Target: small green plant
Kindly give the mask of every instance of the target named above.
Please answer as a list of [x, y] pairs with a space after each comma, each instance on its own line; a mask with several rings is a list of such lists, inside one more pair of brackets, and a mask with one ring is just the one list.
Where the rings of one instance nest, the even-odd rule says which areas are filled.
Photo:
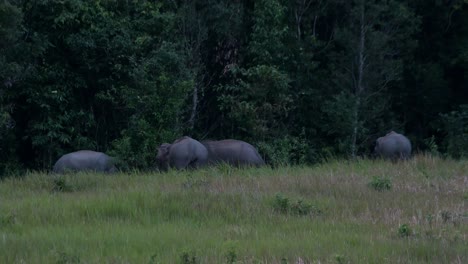
[[184, 251], [181, 255], [181, 263], [184, 264], [195, 264], [199, 263], [196, 256], [195, 252], [190, 252]]
[[59, 252], [61, 253], [58, 253], [58, 258], [56, 264], [74, 264], [81, 263], [80, 259], [78, 256], [63, 252]]
[[339, 264], [343, 264], [346, 263], [345, 257], [344, 256], [339, 254], [335, 254], [334, 259], [335, 257], [335, 261]]
[[148, 262], [148, 264], [159, 264], [160, 262], [158, 260], [158, 256], [157, 254], [153, 254], [150, 258]]
[[288, 213], [289, 211], [290, 204], [289, 202], [289, 198], [286, 197], [281, 194], [276, 194], [275, 199], [273, 205], [274, 210], [278, 212], [284, 213]]
[[432, 224], [434, 217], [432, 214], [427, 214], [425, 218], [426, 218], [426, 220], [430, 226]]
[[390, 190], [392, 186], [390, 178], [386, 177], [376, 177], [375, 175], [369, 184], [368, 183], [369, 187], [370, 187], [378, 191], [381, 191]]
[[223, 251], [225, 252], [224, 256], [225, 256], [226, 263], [230, 264], [232, 263], [236, 263], [238, 259], [238, 255], [237, 250], [239, 247], [239, 242], [235, 240], [227, 240], [223, 245]]
[[200, 178], [194, 178], [192, 174], [188, 174], [186, 178], [186, 181], [182, 183], [183, 188], [186, 189], [197, 188], [209, 186], [210, 182], [206, 179]]
[[468, 192], [465, 192], [463, 195], [463, 199], [466, 200], [468, 200]]
[[409, 237], [411, 235], [411, 231], [410, 227], [406, 224], [402, 224], [402, 226], [401, 224], [398, 230], [398, 233], [400, 237]]
[[221, 175], [231, 176], [234, 173], [235, 169], [234, 167], [229, 164], [225, 162], [221, 162], [223, 163], [216, 164], [218, 165], [216, 166], [219, 171]]
[[65, 179], [66, 178], [61, 177], [59, 178], [55, 178], [53, 181], [53, 191], [56, 192], [69, 192], [73, 191], [73, 187], [68, 184], [67, 183]]
[[310, 213], [312, 206], [311, 204], [303, 202], [302, 200], [298, 200], [298, 201], [291, 205], [291, 213], [299, 215], [306, 215]]
[[236, 263], [237, 259], [237, 254], [235, 250], [236, 249], [231, 248], [231, 250], [230, 248], [226, 254], [226, 260], [228, 264], [231, 264]]
[[427, 147], [429, 151], [432, 155], [439, 155], [439, 148], [436, 142], [435, 137], [433, 134], [431, 137], [423, 140], [423, 141]]
[[10, 213], [5, 215], [0, 216], [0, 227], [4, 226], [8, 226], [13, 225], [16, 221], [16, 215], [14, 213]]
[[440, 213], [442, 219], [444, 223], [446, 223], [450, 220], [454, 218], [453, 217], [452, 214], [448, 211], [445, 210]]
[[314, 214], [318, 215], [322, 213], [320, 209], [310, 203], [306, 202], [301, 199], [291, 202], [289, 198], [284, 196], [281, 194], [276, 194], [273, 204], [273, 207], [276, 212], [279, 212], [284, 214], [288, 214], [304, 216], [305, 215]]

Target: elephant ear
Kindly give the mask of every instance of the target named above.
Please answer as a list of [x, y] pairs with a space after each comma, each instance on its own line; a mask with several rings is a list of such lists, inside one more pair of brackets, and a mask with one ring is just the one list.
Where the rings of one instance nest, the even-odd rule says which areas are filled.
[[376, 148], [378, 148], [380, 144], [383, 139], [384, 138], [380, 137], [376, 140]]

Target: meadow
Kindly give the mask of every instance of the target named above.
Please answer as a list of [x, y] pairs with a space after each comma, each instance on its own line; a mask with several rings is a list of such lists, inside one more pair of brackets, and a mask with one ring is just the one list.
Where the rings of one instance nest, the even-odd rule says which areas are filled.
[[468, 263], [468, 161], [444, 159], [425, 155], [420, 155], [406, 162], [394, 163], [379, 160], [331, 161], [309, 167], [249, 168], [243, 169], [221, 166], [193, 171], [170, 171], [166, 173], [121, 173], [113, 175], [87, 173], [59, 176], [31, 172], [21, 178], [7, 178], [0, 181], [0, 263], [427, 263]]

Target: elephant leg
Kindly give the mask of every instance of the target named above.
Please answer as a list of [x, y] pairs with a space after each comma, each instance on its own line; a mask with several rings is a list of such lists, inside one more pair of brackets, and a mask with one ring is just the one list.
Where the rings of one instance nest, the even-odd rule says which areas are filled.
[[202, 164], [198, 158], [194, 158], [196, 159], [191, 160], [189, 164], [188, 165], [189, 169], [190, 168], [196, 169], [201, 167], [202, 165]]
[[183, 159], [178, 159], [173, 162], [173, 166], [177, 169], [180, 170], [184, 169], [188, 167], [190, 163], [190, 160], [187, 158], [181, 158]]

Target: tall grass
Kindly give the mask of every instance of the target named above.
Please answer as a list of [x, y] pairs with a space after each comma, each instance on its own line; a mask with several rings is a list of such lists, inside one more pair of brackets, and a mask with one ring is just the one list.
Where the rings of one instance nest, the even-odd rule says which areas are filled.
[[[0, 263], [190, 263], [226, 263], [236, 261], [240, 263], [377, 263], [468, 263], [468, 162], [441, 159], [428, 156], [419, 156], [409, 161], [395, 164], [390, 162], [365, 160], [351, 161], [332, 161], [312, 167], [297, 167], [236, 169], [226, 166], [193, 171], [171, 171], [167, 173], [141, 174], [137, 173], [110, 175], [83, 173], [58, 177], [39, 173], [31, 173], [21, 178], [4, 179], [0, 184]], [[376, 177], [388, 179], [392, 188], [377, 191], [370, 183]], [[282, 205], [287, 210], [278, 210]]]

